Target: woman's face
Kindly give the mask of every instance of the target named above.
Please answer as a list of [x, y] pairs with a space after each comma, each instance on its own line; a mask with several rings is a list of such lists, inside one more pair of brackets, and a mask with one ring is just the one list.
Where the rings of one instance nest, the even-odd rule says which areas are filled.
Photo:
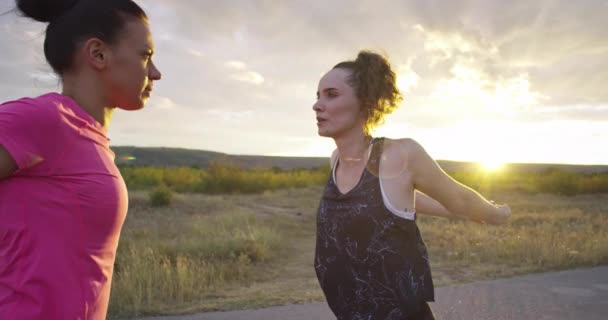
[[339, 137], [353, 130], [363, 131], [365, 122], [359, 101], [353, 88], [346, 82], [351, 73], [349, 70], [338, 68], [331, 70], [321, 78], [318, 86], [317, 97], [317, 102], [312, 106], [316, 114], [318, 130], [320, 136], [335, 138]]
[[152, 61], [154, 46], [153, 40], [147, 22], [140, 19], [132, 18], [126, 23], [125, 29], [117, 43], [113, 45], [111, 51], [112, 53], [106, 80], [107, 86], [107, 94], [110, 105], [125, 110], [137, 110], [142, 108], [147, 100], [150, 96], [153, 86], [153, 81], [161, 79], [161, 74]]

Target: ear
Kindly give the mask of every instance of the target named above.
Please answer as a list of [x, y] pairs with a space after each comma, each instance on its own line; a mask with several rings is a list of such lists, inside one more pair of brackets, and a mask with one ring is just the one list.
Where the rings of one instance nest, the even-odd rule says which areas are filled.
[[105, 69], [107, 67], [110, 57], [111, 53], [107, 44], [103, 41], [97, 38], [91, 38], [85, 41], [83, 48], [83, 51], [85, 58], [86, 63], [96, 69], [99, 70]]

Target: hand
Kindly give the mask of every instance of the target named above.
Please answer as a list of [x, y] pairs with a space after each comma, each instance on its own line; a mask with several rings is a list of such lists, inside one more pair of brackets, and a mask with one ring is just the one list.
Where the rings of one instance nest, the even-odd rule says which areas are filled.
[[492, 223], [497, 225], [506, 223], [507, 221], [511, 216], [511, 210], [509, 206], [507, 205], [495, 205], [496, 209], [496, 213], [492, 220]]

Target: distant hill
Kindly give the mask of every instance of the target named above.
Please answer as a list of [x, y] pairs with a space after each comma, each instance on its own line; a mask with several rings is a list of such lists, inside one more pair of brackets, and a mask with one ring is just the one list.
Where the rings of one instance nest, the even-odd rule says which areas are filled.
[[201, 150], [196, 150], [176, 148], [168, 148], [154, 147], [150, 148], [117, 146], [112, 148], [116, 155], [116, 163], [120, 165], [137, 165], [160, 166], [177, 167], [182, 166], [206, 168], [213, 161], [233, 164], [247, 169], [259, 167], [260, 168], [271, 168], [276, 167], [285, 170], [290, 170], [296, 168], [308, 169], [321, 167], [329, 163], [328, 158], [314, 157], [289, 157], [267, 156], [231, 155], [223, 153]]
[[[209, 151], [177, 148], [147, 147], [117, 146], [111, 148], [116, 153], [116, 163], [120, 165], [137, 165], [177, 167], [183, 166], [205, 168], [213, 161], [218, 161], [224, 163], [230, 163], [245, 168], [279, 168], [283, 170], [290, 170], [296, 168], [308, 169], [321, 167], [327, 165], [330, 160], [326, 157], [290, 157], [268, 156], [234, 155]], [[515, 171], [542, 171], [550, 168], [554, 168], [584, 173], [608, 172], [608, 165], [581, 165], [512, 163], [505, 165], [507, 169]], [[439, 160], [438, 162], [443, 169], [448, 172], [476, 170], [480, 167], [476, 163]]]

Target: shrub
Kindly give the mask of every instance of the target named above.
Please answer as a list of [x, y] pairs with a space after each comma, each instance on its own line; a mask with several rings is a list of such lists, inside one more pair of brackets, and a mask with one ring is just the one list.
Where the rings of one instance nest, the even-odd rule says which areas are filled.
[[164, 185], [162, 185], [157, 187], [150, 193], [149, 198], [151, 206], [156, 207], [161, 207], [170, 205], [173, 197], [173, 193], [170, 188]]

